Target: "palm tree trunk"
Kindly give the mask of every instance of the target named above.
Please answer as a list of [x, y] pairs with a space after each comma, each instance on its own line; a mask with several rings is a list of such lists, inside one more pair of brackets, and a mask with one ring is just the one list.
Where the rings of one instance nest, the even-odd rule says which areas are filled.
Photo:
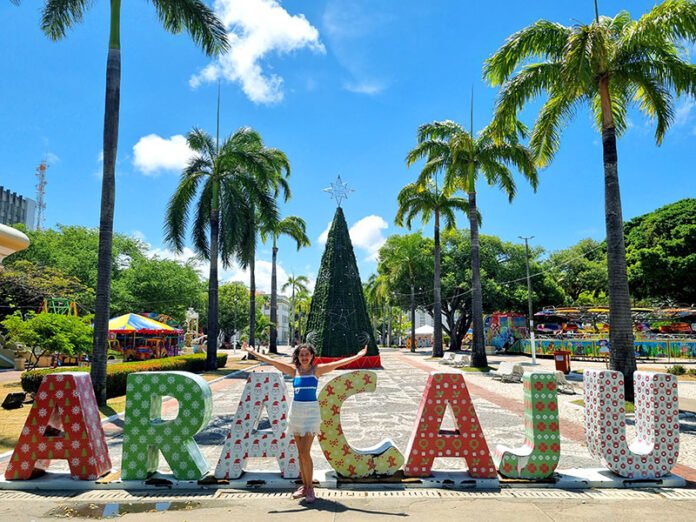
[[611, 110], [611, 101], [609, 91], [609, 77], [600, 79], [600, 94], [602, 102], [603, 122], [602, 134], [605, 192], [605, 222], [607, 238], [607, 254], [609, 299], [610, 347], [610, 369], [624, 373], [625, 399], [633, 402], [634, 394], [633, 373], [637, 370], [632, 325], [630, 294], [628, 282], [621, 200], [618, 173], [618, 159], [615, 130]]
[[217, 341], [219, 329], [218, 328], [218, 256], [219, 232], [218, 187], [214, 184], [213, 191], [213, 207], [211, 211], [210, 224], [210, 264], [208, 298], [208, 326], [207, 345], [206, 370], [211, 371], [217, 369]]
[[416, 352], [415, 326], [415, 288], [413, 282], [411, 285], [411, 346], [411, 352]]
[[434, 241], [434, 305], [434, 327], [433, 346], [432, 357], [443, 357], [442, 327], [441, 292], [441, 264], [440, 259], [441, 255], [440, 248], [440, 218], [439, 209], [435, 209], [435, 216]]
[[278, 353], [277, 346], [277, 283], [276, 272], [277, 248], [275, 238], [274, 239], [272, 250], [272, 265], [271, 288], [270, 318], [269, 349], [270, 353]]
[[103, 153], [104, 157], [100, 217], [97, 278], [92, 359], [90, 372], [96, 399], [99, 406], [105, 406], [107, 401], [106, 376], [108, 333], [108, 324], [110, 312], [110, 291], [112, 267], [113, 221], [115, 205], [115, 168], [118, 144], [120, 101], [121, 60], [120, 41], [120, 0], [113, 0], [111, 4], [110, 37], [107, 61], [105, 105], [103, 140]]
[[472, 191], [468, 193], [469, 203], [469, 214], [471, 241], [472, 288], [472, 327], [473, 331], [472, 344], [471, 367], [483, 368], [488, 366], [485, 345], [483, 327], [483, 317], [482, 292], [480, 274], [480, 253], [477, 212], [476, 209], [476, 193]]
[[250, 300], [249, 323], [249, 345], [255, 346], [256, 313], [256, 304], [255, 265], [255, 254], [253, 254], [249, 263], [250, 275]]
[[295, 287], [294, 282], [291, 287], [292, 288], [291, 297], [291, 313], [289, 333], [289, 342], [291, 346], [294, 346], [295, 334], [295, 304], [296, 306], [295, 299]]

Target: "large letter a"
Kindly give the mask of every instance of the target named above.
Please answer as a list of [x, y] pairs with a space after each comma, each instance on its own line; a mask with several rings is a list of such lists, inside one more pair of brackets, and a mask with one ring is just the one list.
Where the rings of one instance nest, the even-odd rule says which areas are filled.
[[[497, 474], [462, 373], [448, 373], [434, 372], [429, 375], [420, 405], [415, 427], [407, 449], [408, 459], [404, 469], [405, 476], [430, 476], [433, 462], [436, 457], [454, 458], [458, 457], [466, 459], [469, 473], [473, 478], [496, 478]], [[446, 432], [440, 429], [446, 409], [449, 404], [456, 423], [456, 431]]]

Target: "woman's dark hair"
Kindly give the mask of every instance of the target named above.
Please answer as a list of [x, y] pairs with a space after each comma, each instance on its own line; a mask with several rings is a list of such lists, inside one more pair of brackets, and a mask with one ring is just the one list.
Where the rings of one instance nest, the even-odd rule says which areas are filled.
[[307, 344], [299, 344], [294, 350], [292, 356], [292, 362], [296, 368], [300, 368], [299, 355], [301, 350], [306, 349], [311, 353], [312, 359], [309, 365], [313, 365], [316, 357], [316, 350], [313, 345]]

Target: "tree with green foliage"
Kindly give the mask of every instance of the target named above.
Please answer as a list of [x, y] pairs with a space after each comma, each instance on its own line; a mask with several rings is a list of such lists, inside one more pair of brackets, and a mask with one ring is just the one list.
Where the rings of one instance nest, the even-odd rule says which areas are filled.
[[[479, 239], [482, 290], [485, 298], [482, 304], [484, 312], [507, 311], [527, 312], [526, 253], [524, 246], [506, 242], [494, 236], [481, 235]], [[442, 262], [442, 311], [444, 318], [443, 329], [450, 338], [450, 351], [459, 350], [473, 319], [471, 295], [471, 239], [468, 231], [451, 230], [443, 233]], [[388, 280], [390, 294], [399, 306], [408, 307], [408, 296], [412, 285], [420, 291], [415, 293], [415, 304], [432, 316], [434, 311], [432, 296], [433, 266], [429, 261], [432, 250], [432, 240], [423, 237], [420, 233], [412, 235], [420, 238], [425, 260], [415, 275], [415, 279], [409, 279], [408, 272], [393, 254], [394, 246], [406, 236], [390, 236], [380, 251], [377, 272]], [[551, 272], [545, 272], [537, 258], [544, 252], [540, 249], [532, 249], [530, 267], [533, 273], [538, 274], [533, 285], [533, 302], [555, 304], [564, 301], [565, 295]]]
[[516, 186], [510, 167], [515, 167], [531, 185], [536, 190], [537, 174], [531, 151], [519, 142], [517, 135], [524, 133], [524, 128], [515, 121], [510, 121], [506, 131], [495, 136], [492, 127], [486, 127], [477, 137], [473, 132], [473, 127], [468, 133], [463, 127], [452, 121], [443, 121], [421, 125], [418, 130], [417, 158], [428, 159], [420, 178], [431, 177], [440, 171], [444, 173], [443, 191], [447, 193], [463, 190], [468, 194], [468, 212], [471, 240], [472, 292], [471, 292], [473, 324], [471, 367], [487, 368], [483, 327], [483, 313], [480, 266], [479, 233], [478, 229], [480, 217], [476, 201], [476, 185], [479, 175], [483, 175], [489, 185], [496, 186], [505, 192], [511, 202], [516, 194]]
[[549, 163], [559, 148], [561, 130], [583, 105], [589, 105], [602, 138], [604, 171], [605, 214], [610, 312], [610, 368], [624, 373], [626, 398], [633, 399], [633, 374], [636, 369], [622, 212], [618, 173], [617, 137], [627, 129], [629, 107], [633, 101], [643, 113], [657, 122], [655, 138], [659, 146], [674, 117], [674, 95], [696, 95], [696, 67], [683, 58], [679, 50], [681, 43], [696, 41], [696, 3], [691, 0], [666, 0], [637, 20], [633, 20], [628, 12], [622, 11], [613, 18], [599, 15], [595, 1], [595, 18], [592, 23], [569, 26], [540, 20], [509, 37], [506, 43], [485, 63], [484, 74], [492, 85], [502, 85], [495, 118], [501, 128], [507, 128], [523, 107], [543, 93], [549, 95], [540, 110], [530, 141], [537, 163], [543, 166]]
[[40, 358], [48, 354], [56, 353], [62, 355], [75, 356], [89, 353], [92, 343], [91, 316], [81, 317], [48, 313], [29, 313], [25, 320], [19, 311], [12, 315], [7, 317], [0, 323], [7, 332], [7, 341], [25, 345], [31, 352], [32, 358], [29, 362], [29, 367], [36, 364]]
[[243, 330], [248, 321], [249, 291], [243, 283], [236, 281], [220, 285], [219, 290], [219, 326], [221, 331], [228, 337]]
[[272, 263], [271, 286], [270, 315], [271, 329], [270, 328], [269, 349], [270, 353], [277, 353], [277, 276], [276, 272], [278, 247], [277, 242], [279, 236], [284, 235], [288, 236], [296, 242], [298, 252], [300, 248], [310, 246], [310, 240], [306, 233], [306, 224], [304, 220], [296, 216], [289, 216], [281, 220], [267, 225], [262, 228], [261, 233], [262, 240], [265, 242], [270, 238], [272, 242]]
[[281, 288], [281, 291], [286, 292], [289, 288], [291, 292], [290, 305], [291, 303], [290, 333], [290, 344], [293, 345], [296, 337], [296, 320], [295, 320], [298, 296], [303, 295], [309, 295], [309, 291], [308, 286], [310, 282], [307, 276], [301, 275], [296, 276], [291, 274]]
[[696, 198], [684, 199], [633, 219], [624, 225], [626, 240], [626, 255], [629, 281], [635, 297], [642, 299], [648, 299], [660, 304], [674, 305], [679, 304], [694, 305], [696, 298]]
[[125, 305], [123, 309], [115, 311], [115, 315], [119, 315], [134, 311], [139, 312], [155, 311], [170, 316], [180, 322], [184, 322], [186, 310], [190, 307], [199, 310], [205, 288], [192, 261], [184, 264], [173, 260], [146, 257], [133, 260], [125, 271], [121, 279], [124, 290], [127, 294]]
[[606, 293], [608, 281], [606, 258], [606, 244], [589, 239], [583, 239], [575, 245], [553, 253], [544, 264], [544, 268], [551, 271], [555, 276], [556, 280], [569, 298], [568, 304], [578, 305], [591, 304], [597, 304]]
[[[204, 131], [195, 129], [187, 134], [187, 143], [195, 154], [183, 172], [179, 184], [168, 205], [165, 220], [165, 240], [179, 252], [183, 251], [190, 208], [195, 207], [192, 231], [194, 249], [201, 256], [211, 262], [208, 285], [208, 329], [207, 370], [215, 370], [217, 365], [218, 311], [218, 258], [226, 268], [236, 258], [249, 261], [249, 245], [257, 233], [253, 229], [256, 213], [268, 216], [268, 220], [277, 219], [277, 207], [272, 194], [268, 188], [276, 177], [277, 155], [265, 148], [260, 135], [250, 128], [241, 128], [220, 144]], [[193, 202], [198, 195], [198, 203]]]
[[414, 234], [390, 236], [380, 249], [379, 254], [378, 274], [386, 278], [391, 292], [393, 303], [404, 306], [407, 302], [410, 309], [411, 335], [411, 352], [416, 352], [415, 326], [415, 314], [418, 304], [433, 303], [432, 287], [434, 279], [434, 266], [431, 260], [434, 247], [432, 239], [424, 238], [420, 232]]
[[[121, 0], [110, 0], [110, 23], [106, 75], [106, 90], [103, 141], [103, 167], [98, 258], [98, 276], [95, 311], [94, 332], [94, 344], [91, 375], [98, 403], [101, 407], [106, 404], [106, 360], [110, 296], [113, 223], [115, 204], [115, 168], [117, 155], [120, 108], [121, 52], [120, 32], [121, 24]], [[160, 22], [167, 31], [176, 34], [186, 29], [192, 38], [210, 57], [229, 49], [229, 45], [225, 28], [212, 11], [202, 0], [152, 0]], [[42, 13], [41, 28], [46, 35], [53, 40], [62, 39], [73, 25], [82, 21], [85, 12], [93, 3], [86, 0], [46, 0]]]
[[79, 303], [84, 308], [89, 309], [94, 299], [94, 292], [75, 278], [64, 273], [56, 268], [40, 266], [30, 260], [19, 260], [0, 269], [0, 318], [13, 313], [18, 310], [39, 310], [44, 299], [55, 297], [63, 297]]
[[[97, 289], [97, 276], [99, 240], [99, 229], [80, 226], [58, 225], [55, 229], [35, 230], [27, 230], [23, 226], [17, 225], [30, 239], [30, 246], [25, 250], [16, 253], [4, 262], [5, 266], [10, 266], [25, 259], [39, 266], [53, 268], [79, 280], [86, 287]], [[146, 246], [141, 241], [123, 234], [113, 234], [111, 261], [112, 280], [118, 280], [133, 260], [145, 258]]]
[[[441, 260], [440, 221], [442, 216], [445, 222], [445, 230], [453, 230], [456, 226], [456, 210], [468, 213], [469, 206], [467, 201], [440, 189], [437, 182], [437, 172], [433, 183], [431, 176], [426, 167], [424, 171], [425, 178], [403, 187], [397, 197], [399, 205], [395, 220], [396, 225], [403, 226], [405, 221], [406, 228], [410, 230], [412, 221], [416, 216], [420, 215], [425, 225], [434, 215], [434, 286], [433, 299], [434, 315], [433, 357], [443, 357], [442, 328], [441, 297]], [[428, 149], [422, 143], [407, 155], [407, 162], [409, 166], [423, 157], [427, 157], [428, 161], [434, 159], [429, 155], [437, 152]]]
[[330, 228], [317, 279], [308, 319], [306, 337], [316, 348], [318, 355], [325, 357], [345, 357], [355, 355], [363, 345], [368, 345], [368, 355], [373, 356], [377, 355], [378, 351], [367, 310], [356, 260], [342, 208], [338, 206]]

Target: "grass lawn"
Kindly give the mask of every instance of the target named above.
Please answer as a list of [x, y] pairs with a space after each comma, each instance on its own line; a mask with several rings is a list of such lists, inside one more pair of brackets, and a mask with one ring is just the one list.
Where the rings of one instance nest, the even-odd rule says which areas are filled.
[[[0, 425], [0, 454], [13, 449], [31, 408], [31, 404], [25, 404], [22, 408], [11, 410], [0, 410], [2, 421]], [[206, 372], [200, 375], [207, 381], [211, 381], [235, 371], [257, 364], [257, 361], [236, 361], [230, 360], [225, 367], [212, 372]], [[124, 411], [125, 407], [125, 396], [119, 396], [107, 400], [107, 406], [100, 408], [101, 417], [105, 418]], [[23, 391], [19, 381], [0, 384], [0, 404], [9, 393]]]
[[[635, 406], [633, 402], [625, 401], [625, 407], [626, 413], [631, 413], [631, 414], [635, 412]], [[578, 405], [584, 408], [585, 404], [583, 399], [577, 399], [579, 400], [574, 400], [570, 402], [577, 405]]]

